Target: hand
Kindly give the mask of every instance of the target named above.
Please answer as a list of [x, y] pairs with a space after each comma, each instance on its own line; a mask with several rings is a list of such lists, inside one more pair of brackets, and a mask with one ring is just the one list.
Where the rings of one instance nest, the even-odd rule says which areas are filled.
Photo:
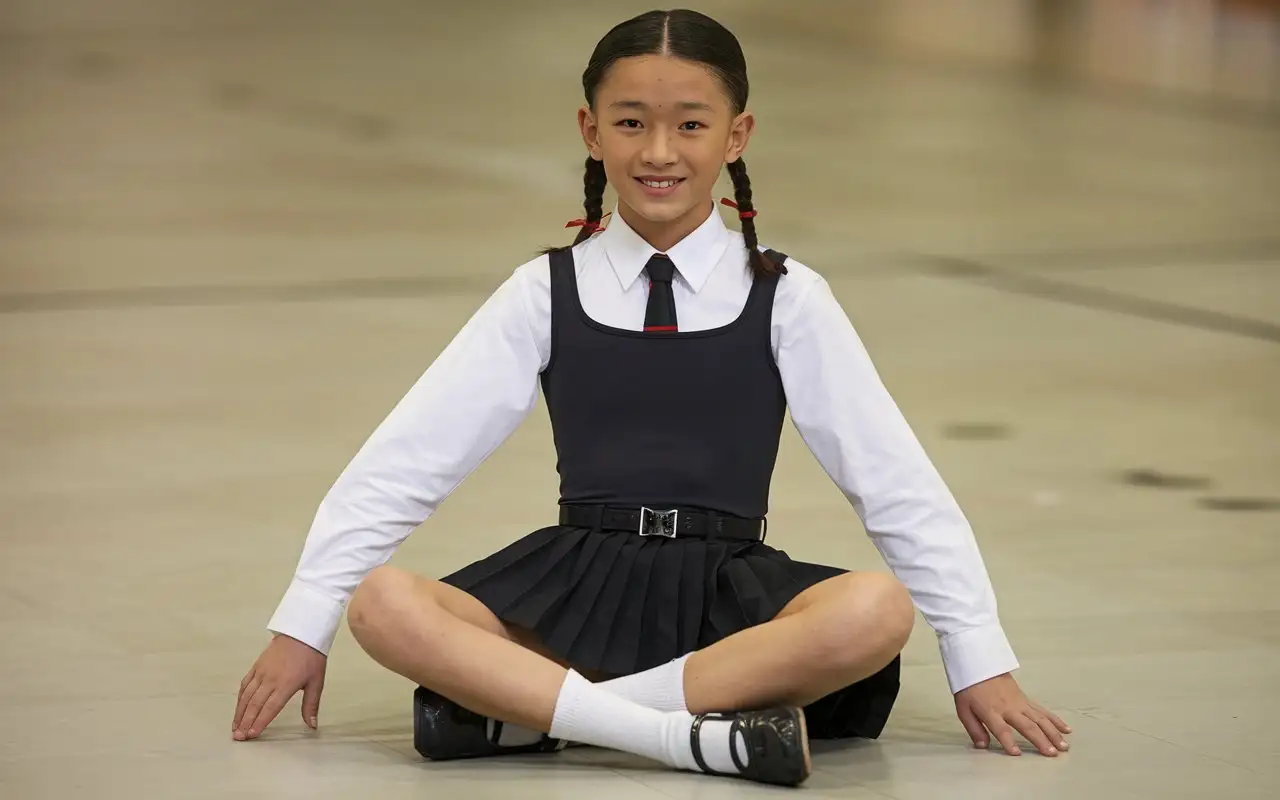
[[986, 748], [990, 742], [988, 731], [998, 740], [1006, 753], [1016, 756], [1021, 752], [1014, 739], [1014, 730], [1018, 731], [1044, 755], [1052, 757], [1070, 748], [1063, 734], [1070, 733], [1071, 729], [1063, 720], [1027, 698], [1012, 676], [1006, 673], [962, 690], [955, 695], [957, 715], [977, 747]]
[[314, 729], [317, 725], [320, 698], [323, 688], [327, 659], [325, 655], [298, 640], [279, 634], [269, 643], [241, 683], [233, 725], [233, 739], [240, 741], [257, 738], [266, 727], [301, 688], [304, 692], [301, 714], [305, 724]]

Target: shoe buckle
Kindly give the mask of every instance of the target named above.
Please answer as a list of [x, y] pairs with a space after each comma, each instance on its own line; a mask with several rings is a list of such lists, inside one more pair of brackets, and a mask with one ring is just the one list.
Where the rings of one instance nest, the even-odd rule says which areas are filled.
[[660, 511], [642, 507], [638, 532], [640, 536], [660, 536], [666, 538], [676, 538], [678, 527], [678, 509], [672, 509], [664, 511]]

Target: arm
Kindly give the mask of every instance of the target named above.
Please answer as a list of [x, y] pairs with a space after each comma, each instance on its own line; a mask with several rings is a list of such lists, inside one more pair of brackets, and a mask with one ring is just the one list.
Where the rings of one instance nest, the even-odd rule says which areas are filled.
[[887, 565], [908, 589], [923, 616], [937, 634], [947, 677], [953, 693], [1019, 666], [999, 621], [994, 593], [969, 523], [880, 379], [856, 331], [824, 280], [816, 278], [778, 337], [777, 356], [794, 425], [820, 464], [850, 501]]
[[958, 716], [976, 746], [988, 747], [991, 733], [1011, 756], [1021, 754], [1012, 734], [1019, 732], [1045, 756], [1054, 756], [1069, 747], [1063, 736], [1071, 729], [1062, 719], [1027, 698], [1010, 674], [1019, 665], [999, 622], [993, 589], [967, 520], [879, 378], [855, 330], [825, 282], [817, 278], [778, 338], [777, 357], [795, 426], [821, 465], [850, 500], [877, 548], [936, 633]]
[[327, 655], [346, 604], [361, 580], [373, 569], [389, 560], [396, 548], [521, 424], [536, 403], [538, 374], [542, 368], [549, 332], [532, 322], [529, 297], [531, 278], [518, 271], [488, 299], [374, 432], [336, 481], [317, 510], [292, 581], [268, 626], [271, 631], [292, 637]]

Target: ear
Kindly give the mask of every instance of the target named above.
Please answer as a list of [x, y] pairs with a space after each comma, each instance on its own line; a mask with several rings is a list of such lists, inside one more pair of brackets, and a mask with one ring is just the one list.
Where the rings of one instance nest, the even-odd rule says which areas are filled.
[[744, 153], [755, 128], [755, 117], [750, 111], [745, 111], [734, 120], [731, 127], [726, 149], [725, 162], [732, 163], [738, 160]]
[[602, 149], [599, 137], [599, 126], [596, 117], [589, 107], [584, 105], [578, 110], [578, 122], [581, 134], [590, 156], [598, 161], [603, 159]]

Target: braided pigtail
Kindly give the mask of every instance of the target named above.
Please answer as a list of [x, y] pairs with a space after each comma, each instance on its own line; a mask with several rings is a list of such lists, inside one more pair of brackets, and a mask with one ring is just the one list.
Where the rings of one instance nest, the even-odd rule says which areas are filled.
[[785, 270], [765, 256], [760, 250], [754, 221], [755, 211], [752, 198], [752, 189], [745, 162], [741, 157], [726, 166], [733, 183], [735, 192], [735, 202], [740, 218], [742, 231], [750, 265], [757, 274], [771, 275]]
[[603, 198], [607, 180], [603, 162], [587, 156], [584, 177], [584, 209], [586, 213], [585, 223], [574, 241], [575, 245], [587, 239], [597, 231], [603, 216]]
[[[571, 246], [576, 245], [586, 240], [599, 230], [603, 215], [603, 196], [607, 183], [607, 179], [603, 162], [587, 157], [584, 175], [584, 202], [585, 218], [569, 222], [565, 227], [573, 227], [577, 226], [582, 228]], [[540, 252], [544, 255], [567, 248], [553, 246], [543, 248]]]

